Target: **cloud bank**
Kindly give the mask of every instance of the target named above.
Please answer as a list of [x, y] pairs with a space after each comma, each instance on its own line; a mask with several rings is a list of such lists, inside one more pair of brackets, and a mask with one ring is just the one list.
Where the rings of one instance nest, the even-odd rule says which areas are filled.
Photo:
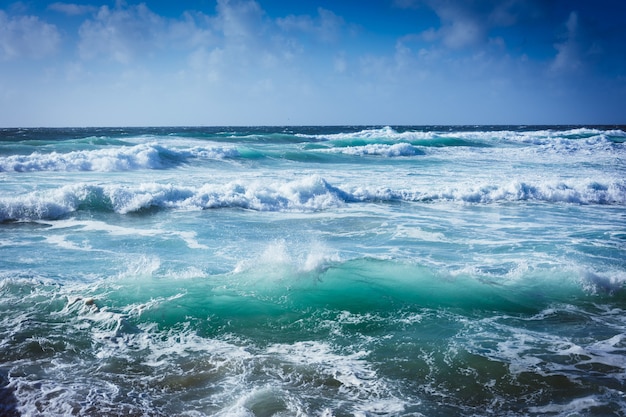
[[374, 4], [371, 9], [304, 2], [297, 8], [268, 9], [261, 0], [218, 0], [211, 8], [160, 10], [149, 2], [102, 5], [55, 2], [40, 10], [20, 8], [0, 10], [0, 62], [6, 63], [0, 86], [1, 126], [50, 125], [153, 125], [176, 124], [213, 125], [242, 124], [398, 124], [619, 123], [620, 113], [615, 106], [626, 97], [624, 45], [618, 40], [626, 34], [609, 6], [602, 14], [584, 2], [559, 3], [559, 7], [532, 0], [468, 1], [400, 0]]

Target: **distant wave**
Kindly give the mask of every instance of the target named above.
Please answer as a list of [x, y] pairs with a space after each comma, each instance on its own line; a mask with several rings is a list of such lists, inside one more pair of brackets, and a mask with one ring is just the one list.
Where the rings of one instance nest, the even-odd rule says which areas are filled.
[[533, 183], [513, 180], [502, 184], [492, 184], [478, 185], [467, 188], [454, 188], [421, 194], [416, 194], [414, 200], [428, 201], [433, 200], [440, 200], [461, 201], [471, 203], [487, 203], [531, 201], [554, 203], [626, 205], [626, 181], [611, 181], [607, 182], [589, 181], [582, 183], [570, 183], [565, 181]]
[[[256, 160], [264, 158], [283, 159], [306, 162], [336, 162], [338, 156], [367, 157], [408, 157], [445, 152], [450, 157], [467, 157], [463, 150], [497, 149], [518, 152], [522, 149], [534, 159], [539, 155], [560, 155], [568, 157], [577, 155], [596, 160], [601, 157], [621, 157], [626, 147], [626, 132], [619, 130], [605, 130], [589, 128], [530, 130], [438, 130], [396, 129], [387, 127], [322, 134], [310, 134], [290, 132], [243, 132], [241, 136], [228, 131], [221, 136], [214, 134], [207, 138], [187, 138], [183, 136], [137, 136], [120, 141], [114, 138], [90, 137], [80, 140], [63, 142], [63, 147], [56, 147], [60, 142], [51, 142], [39, 149], [45, 149], [30, 153], [33, 147], [5, 141], [4, 156], [0, 156], [0, 172], [21, 172], [62, 171], [69, 172], [92, 171], [105, 172], [166, 169], [205, 160]], [[55, 144], [56, 152], [45, 152], [50, 144]], [[96, 148], [88, 150], [82, 149], [86, 146]], [[76, 147], [69, 151], [71, 145]]]
[[456, 188], [425, 190], [394, 190], [386, 188], [343, 188], [332, 185], [320, 176], [315, 175], [290, 182], [269, 182], [265, 181], [233, 182], [225, 184], [207, 184], [196, 187], [152, 183], [133, 186], [75, 184], [45, 191], [35, 191], [19, 196], [0, 196], [0, 221], [13, 221], [51, 219], [59, 218], [81, 210], [112, 212], [123, 214], [153, 209], [196, 209], [239, 208], [260, 211], [283, 211], [310, 212], [331, 209], [354, 203], [406, 201], [411, 202], [428, 202], [445, 201], [486, 204], [507, 202], [528, 201], [556, 203], [626, 205], [626, 180], [611, 180], [607, 182], [589, 181], [582, 183], [553, 182], [531, 183], [516, 181], [493, 184], [475, 185]]
[[361, 146], [336, 147], [324, 150], [324, 152], [345, 154], [357, 156], [381, 156], [390, 157], [409, 156], [422, 155], [425, 153], [413, 145], [406, 143], [398, 143], [393, 145], [383, 144], [372, 144]]
[[64, 153], [55, 152], [47, 153], [36, 152], [28, 155], [13, 155], [0, 158], [0, 171], [11, 172], [64, 171], [122, 171], [144, 169], [163, 169], [169, 166], [182, 164], [193, 158], [210, 159], [236, 158], [240, 155], [236, 149], [227, 147], [193, 147], [180, 149], [167, 147], [153, 143], [131, 146], [115, 147], [93, 150], [81, 150]]
[[465, 130], [461, 129], [447, 130], [439, 129], [417, 130], [413, 129], [405, 130], [397, 130], [389, 126], [379, 128], [369, 128], [354, 132], [326, 134], [297, 134], [298, 137], [327, 141], [339, 141], [364, 140], [368, 142], [373, 141], [404, 141], [414, 145], [426, 146], [430, 145], [439, 146], [453, 145], [462, 146], [489, 146], [501, 141], [512, 143], [540, 145], [551, 144], [560, 141], [585, 141], [616, 142], [621, 143], [626, 140], [626, 132], [619, 130], [606, 130], [591, 128], [577, 128], [561, 130], [555, 129], [527, 130], [489, 130], [471, 129]]

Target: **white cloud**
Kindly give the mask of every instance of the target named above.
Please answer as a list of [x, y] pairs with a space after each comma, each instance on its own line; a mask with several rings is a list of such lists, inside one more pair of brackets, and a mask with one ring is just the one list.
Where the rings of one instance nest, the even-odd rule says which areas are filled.
[[440, 40], [447, 48], [458, 49], [479, 44], [486, 36], [487, 28], [487, 24], [486, 20], [473, 13], [472, 9], [464, 7], [462, 3], [444, 2], [440, 2], [432, 1], [431, 6], [440, 19], [441, 25], [439, 29], [430, 28], [422, 33], [425, 40]]
[[0, 10], [0, 60], [10, 60], [22, 58], [41, 58], [55, 53], [60, 45], [61, 37], [56, 26], [42, 21], [37, 16], [24, 16], [8, 17], [5, 12]]
[[[412, 33], [387, 32], [381, 38], [367, 28], [348, 37], [353, 22], [321, 7], [309, 15], [300, 14], [269, 16], [255, 0], [217, 0], [213, 10], [188, 11], [176, 17], [156, 14], [143, 3], [120, 1], [92, 10], [73, 3], [54, 2], [47, 10], [77, 16], [70, 21], [82, 20], [74, 46], [80, 59], [39, 61], [34, 67], [38, 75], [50, 70], [49, 77], [28, 78], [9, 68], [0, 82], [0, 104], [5, 119], [28, 124], [64, 123], [75, 124], [172, 124], [390, 123], [397, 122], [426, 123], [524, 121], [523, 112], [534, 107], [517, 105], [545, 95], [552, 85], [566, 85], [570, 77], [546, 77], [546, 62], [557, 72], [573, 68], [591, 55], [610, 50], [612, 43], [591, 44], [583, 29], [591, 30], [583, 13], [564, 14], [563, 37], [558, 40], [554, 54], [546, 58], [545, 48], [550, 49], [554, 23], [546, 17], [540, 18], [540, 41], [546, 44], [539, 59], [531, 48], [506, 49], [512, 32], [521, 39], [527, 34], [522, 29], [536, 23], [527, 4], [539, 2], [514, 0], [395, 0], [396, 6], [431, 10], [392, 11], [435, 18], [425, 26], [415, 26]], [[0, 11], [0, 60], [44, 56], [58, 50], [61, 39], [57, 28], [35, 17]], [[24, 89], [19, 107], [7, 96]], [[64, 31], [66, 47], [71, 35], [69, 25]], [[499, 31], [493, 29], [516, 24], [520, 27]], [[28, 102], [38, 103], [39, 116]], [[84, 97], [100, 97], [97, 103]]]
[[494, 26], [510, 26], [517, 23], [521, 16], [527, 15], [531, 15], [536, 12], [534, 2], [526, 0], [498, 0], [493, 3], [492, 8], [488, 16], [488, 21]]
[[579, 30], [578, 15], [575, 11], [572, 10], [565, 25], [567, 30], [565, 38], [563, 42], [553, 45], [557, 49], [557, 53], [551, 65], [551, 69], [556, 72], [571, 71], [575, 71], [579, 69], [582, 64], [578, 34]]
[[291, 38], [287, 38], [280, 32], [276, 22], [268, 18], [256, 1], [236, 0], [218, 0], [216, 15], [210, 18], [210, 23], [213, 34], [213, 43], [201, 45], [189, 54], [190, 67], [195, 76], [213, 83], [218, 82], [234, 88], [244, 88], [247, 84], [251, 88], [258, 86], [257, 81], [262, 80], [264, 86], [279, 84], [281, 78], [294, 62], [294, 56], [303, 53], [300, 45]]
[[98, 10], [97, 7], [89, 5], [82, 5], [71, 3], [56, 2], [49, 5], [47, 9], [51, 10], [66, 14], [66, 15], [75, 16], [95, 12]]
[[99, 57], [105, 57], [124, 64], [131, 62], [137, 55], [152, 51], [158, 45], [164, 31], [164, 19], [150, 11], [144, 3], [126, 8], [119, 8], [111, 9], [107, 6], [101, 6], [94, 19], [85, 21], [79, 29], [79, 51], [81, 58], [88, 59]]
[[423, 40], [429, 42], [439, 41], [446, 47], [452, 49], [460, 49], [470, 47], [479, 46], [489, 42], [489, 32], [496, 27], [505, 27], [515, 25], [521, 16], [533, 14], [532, 1], [520, 0], [492, 0], [470, 1], [430, 0], [396, 0], [394, 4], [398, 7], [407, 8], [414, 8], [422, 5], [427, 6], [435, 12], [440, 20], [440, 26], [436, 28], [430, 28], [421, 32]]
[[[94, 17], [83, 22], [79, 30], [79, 54], [83, 61], [102, 58], [126, 65], [137, 63], [142, 58], [171, 54], [180, 57], [186, 55], [193, 64], [193, 69], [199, 70], [201, 61], [212, 67], [216, 65], [217, 59], [207, 57], [222, 55], [224, 59], [236, 57], [239, 64], [246, 66], [251, 65], [260, 54], [265, 56], [264, 62], [272, 62], [272, 58], [267, 55], [268, 44], [272, 38], [267, 33], [268, 20], [256, 1], [236, 0], [218, 0], [216, 8], [216, 14], [211, 16], [200, 12], [186, 12], [178, 19], [165, 18], [152, 12], [144, 3], [137, 5], [126, 5], [120, 2], [115, 8], [104, 6], [100, 7]], [[215, 69], [211, 69], [212, 74], [216, 75]]]
[[191, 69], [203, 79], [211, 83], [216, 83], [221, 81], [222, 74], [224, 73], [225, 69], [222, 64], [224, 63], [224, 49], [217, 47], [210, 51], [205, 48], [199, 48], [190, 55], [189, 62]]
[[168, 37], [173, 44], [185, 48], [195, 48], [216, 43], [216, 35], [213, 27], [213, 19], [205, 14], [198, 12], [185, 12], [180, 20], [174, 20], [169, 22]]
[[348, 63], [347, 61], [345, 52], [341, 52], [335, 56], [333, 66], [336, 73], [342, 74], [346, 72], [348, 68]]
[[279, 27], [285, 31], [290, 32], [300, 32], [309, 34], [322, 41], [327, 42], [335, 41], [339, 36], [342, 28], [345, 24], [344, 19], [331, 11], [320, 7], [316, 17], [312, 17], [308, 15], [290, 15], [284, 18], [279, 18], [276, 22]]
[[243, 46], [247, 46], [254, 43], [256, 39], [263, 36], [265, 31], [263, 20], [264, 13], [259, 5], [256, 1], [222, 0], [218, 0], [217, 7], [217, 15], [216, 24], [220, 29], [226, 42], [232, 44]]
[[440, 30], [440, 35], [444, 44], [448, 47], [456, 49], [477, 44], [485, 38], [485, 28], [481, 22], [478, 22], [473, 19], [463, 17], [452, 19]]

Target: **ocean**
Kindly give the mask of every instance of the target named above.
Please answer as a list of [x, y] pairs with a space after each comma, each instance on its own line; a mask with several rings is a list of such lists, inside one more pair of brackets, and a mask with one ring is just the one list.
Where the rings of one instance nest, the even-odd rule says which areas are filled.
[[625, 416], [626, 414], [626, 129], [617, 126], [318, 126], [314, 127], [203, 127], [0, 129], [0, 416]]

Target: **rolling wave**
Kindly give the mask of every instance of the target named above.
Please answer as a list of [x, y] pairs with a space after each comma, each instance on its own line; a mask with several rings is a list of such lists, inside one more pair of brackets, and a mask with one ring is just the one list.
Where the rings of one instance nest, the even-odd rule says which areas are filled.
[[296, 133], [298, 137], [328, 141], [350, 139], [384, 139], [414, 141], [426, 141], [438, 138], [456, 138], [462, 140], [487, 140], [491, 141], [501, 139], [525, 142], [537, 140], [542, 141], [560, 138], [572, 140], [585, 139], [599, 136], [603, 136], [617, 142], [622, 142], [626, 137], [626, 132], [618, 129], [602, 129], [582, 127], [577, 127], [569, 129], [562, 129], [548, 128], [544, 129], [531, 127], [526, 128], [502, 127], [495, 127], [491, 129], [478, 129], [474, 127], [464, 128], [457, 126], [447, 128], [439, 127], [430, 127], [416, 128], [412, 127], [394, 128], [387, 126], [334, 133], [312, 134]]
[[317, 174], [298, 180], [287, 182], [271, 182], [263, 181], [231, 182], [224, 184], [206, 184], [197, 187], [168, 184], [148, 183], [131, 186], [117, 184], [105, 185], [74, 184], [43, 191], [33, 191], [16, 197], [0, 197], [0, 221], [10, 221], [56, 219], [78, 211], [100, 211], [124, 214], [154, 209], [177, 209], [190, 210], [224, 208], [235, 208], [259, 211], [310, 212], [338, 208], [350, 203], [387, 202], [428, 202], [447, 201], [463, 203], [484, 204], [529, 201], [553, 203], [626, 205], [626, 181], [559, 182], [530, 183], [515, 181], [462, 187], [425, 190], [393, 190], [388, 188], [366, 187], [336, 187]]
[[325, 152], [334, 153], [338, 153], [356, 156], [374, 156], [395, 157], [424, 155], [424, 152], [417, 147], [407, 143], [403, 142], [402, 143], [392, 144], [371, 144], [360, 146], [334, 147], [323, 151]]
[[[8, 329], [2, 336], [2, 361], [15, 363], [10, 380], [26, 414], [36, 414], [42, 402], [40, 391], [53, 393], [43, 404], [61, 414], [67, 404], [81, 404], [82, 410], [119, 414], [120, 409], [140, 416], [146, 409], [158, 410], [160, 415], [178, 414], [190, 404], [214, 415], [264, 415], [287, 414], [293, 405], [328, 416], [318, 398], [331, 398], [342, 415], [422, 414], [423, 410], [440, 409], [443, 395], [455, 401], [447, 406], [453, 415], [474, 415], [476, 408], [494, 398], [502, 415], [519, 415], [508, 410], [518, 407], [509, 400], [521, 391], [535, 393], [597, 384], [598, 378], [619, 388], [623, 377], [623, 308], [586, 310], [587, 304], [610, 300], [623, 300], [623, 294], [597, 294], [584, 291], [567, 272], [537, 271], [519, 281], [495, 285], [467, 277], [446, 280], [439, 272], [410, 263], [366, 258], [332, 262], [327, 269], [296, 276], [279, 263], [247, 269], [229, 275], [173, 278], [158, 276], [153, 259], [139, 259], [120, 266], [129, 270], [96, 285], [79, 282], [60, 284], [36, 278], [0, 276], [0, 294], [11, 303], [3, 318]], [[592, 320], [615, 324], [600, 341], [587, 336]], [[482, 395], [485, 401], [469, 405], [448, 394], [464, 390]], [[598, 396], [598, 402], [610, 403], [620, 399], [620, 389]], [[552, 414], [549, 407], [533, 401], [532, 406]], [[37, 357], [24, 365], [24, 352]], [[403, 394], [407, 389], [417, 394], [413, 397]], [[378, 358], [391, 356], [383, 365]]]
[[192, 159], [216, 159], [237, 158], [240, 153], [233, 147], [195, 147], [178, 149], [153, 143], [146, 143], [133, 146], [116, 147], [92, 150], [80, 150], [63, 153], [58, 152], [44, 153], [37, 152], [26, 155], [13, 155], [0, 158], [0, 171], [11, 172], [66, 171], [98, 171], [103, 172], [137, 170], [142, 169], [161, 169], [186, 163]]

